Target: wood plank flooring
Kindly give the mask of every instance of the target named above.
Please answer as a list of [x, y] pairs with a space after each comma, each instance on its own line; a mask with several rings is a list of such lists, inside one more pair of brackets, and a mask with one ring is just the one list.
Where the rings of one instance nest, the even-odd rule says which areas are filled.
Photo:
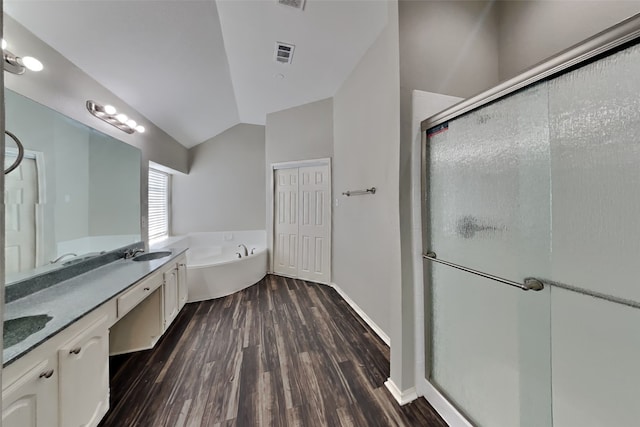
[[447, 426], [423, 398], [400, 408], [383, 384], [389, 375], [389, 349], [332, 288], [314, 283], [269, 275], [256, 285], [224, 298], [187, 305], [166, 334], [153, 350], [111, 358], [111, 409], [100, 425], [104, 427], [149, 426], [157, 427], [226, 426], [248, 427], [255, 426], [429, 426], [440, 427]]

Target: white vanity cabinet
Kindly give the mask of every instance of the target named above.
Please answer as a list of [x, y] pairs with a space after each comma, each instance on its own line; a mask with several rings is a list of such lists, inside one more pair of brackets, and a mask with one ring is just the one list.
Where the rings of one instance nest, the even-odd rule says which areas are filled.
[[165, 271], [164, 276], [164, 330], [166, 331], [170, 325], [175, 319], [180, 311], [186, 303], [187, 299], [186, 261], [186, 257], [183, 255], [176, 260], [176, 261], [169, 270]]
[[72, 426], [93, 427], [97, 425], [109, 409], [109, 349], [108, 328], [107, 317], [103, 317], [89, 326], [60, 348], [58, 352], [59, 370], [59, 396], [60, 426]]
[[109, 409], [109, 354], [125, 353], [152, 348], [172, 322], [186, 302], [186, 258], [183, 254], [90, 311], [64, 329], [5, 367], [2, 376], [2, 427], [96, 427]]
[[176, 317], [179, 311], [178, 296], [178, 272], [177, 268], [172, 268], [172, 269], [164, 273], [164, 328], [165, 332]]
[[186, 257], [183, 256], [179, 259], [177, 264], [178, 272], [178, 289], [179, 311], [183, 308], [187, 301], [188, 294], [187, 287], [187, 270]]
[[46, 359], [38, 363], [4, 390], [2, 394], [2, 426], [7, 427], [56, 427], [58, 419], [58, 407], [57, 403], [58, 387], [58, 378], [57, 365], [55, 360]]

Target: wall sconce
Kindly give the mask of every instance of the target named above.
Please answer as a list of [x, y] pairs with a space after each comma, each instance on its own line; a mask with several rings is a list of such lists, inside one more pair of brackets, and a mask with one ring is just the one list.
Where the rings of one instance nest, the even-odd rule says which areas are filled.
[[43, 70], [43, 64], [37, 59], [30, 56], [18, 57], [6, 49], [7, 47], [7, 43], [3, 38], [1, 42], [3, 52], [4, 62], [4, 70], [14, 74], [21, 75], [25, 73], [26, 69], [36, 72]]
[[135, 120], [129, 118], [124, 114], [118, 113], [115, 107], [108, 105], [103, 106], [89, 99], [86, 103], [87, 109], [92, 115], [129, 134], [133, 134], [134, 132], [145, 133], [145, 127], [137, 124]]

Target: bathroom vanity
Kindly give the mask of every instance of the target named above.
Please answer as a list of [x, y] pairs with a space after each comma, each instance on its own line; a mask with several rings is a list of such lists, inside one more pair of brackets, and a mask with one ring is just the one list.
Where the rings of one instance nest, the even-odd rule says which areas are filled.
[[152, 348], [175, 319], [187, 300], [186, 265], [186, 249], [171, 249], [166, 257], [150, 260], [120, 259], [81, 275], [8, 303], [5, 311], [7, 335], [13, 337], [3, 352], [2, 399], [2, 425], [6, 427], [38, 427], [97, 426], [109, 407], [109, 355], [125, 353]]
[[[121, 249], [142, 247], [147, 225], [147, 167], [150, 160], [156, 160], [153, 149], [143, 155], [138, 146], [146, 146], [146, 141], [156, 142], [157, 136], [135, 138], [114, 132], [103, 133], [104, 123], [95, 119], [78, 121], [64, 115], [63, 111], [72, 111], [77, 119], [85, 107], [84, 101], [74, 105], [83, 84], [70, 80], [71, 86], [51, 79], [58, 74], [45, 72], [41, 75], [5, 76], [5, 127], [22, 142], [14, 144], [9, 137], [3, 150], [9, 165], [21, 157], [18, 168], [5, 176], [4, 333], [2, 392], [2, 425], [6, 427], [36, 427], [96, 426], [109, 408], [109, 356], [152, 348], [175, 319], [187, 300], [185, 249], [171, 249], [168, 255], [157, 259], [148, 254], [125, 260]], [[5, 15], [5, 33], [16, 47], [18, 42], [40, 46], [40, 42]], [[47, 46], [49, 71], [66, 60]], [[117, 98], [99, 90], [94, 95], [111, 99], [115, 102]], [[81, 79], [86, 76], [73, 66], [72, 73]], [[53, 103], [60, 111], [48, 108]]]

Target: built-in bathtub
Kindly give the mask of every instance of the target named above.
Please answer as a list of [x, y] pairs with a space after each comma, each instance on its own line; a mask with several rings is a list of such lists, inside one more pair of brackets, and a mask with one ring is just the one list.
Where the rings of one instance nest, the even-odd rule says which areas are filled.
[[[267, 267], [266, 232], [262, 230], [256, 231], [210, 232], [191, 233], [184, 236], [174, 236], [153, 247], [188, 247], [187, 262], [188, 302], [201, 301], [226, 296], [241, 290], [258, 282], [266, 275]], [[247, 248], [249, 254], [245, 256], [243, 248], [238, 246], [243, 243]]]

